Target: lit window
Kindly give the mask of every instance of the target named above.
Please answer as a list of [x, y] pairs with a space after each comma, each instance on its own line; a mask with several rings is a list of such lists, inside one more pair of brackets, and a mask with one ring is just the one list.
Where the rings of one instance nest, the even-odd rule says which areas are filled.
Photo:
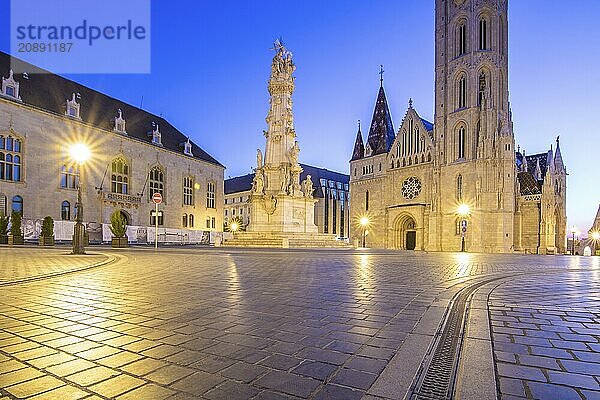
[[13, 181], [17, 182], [21, 180], [22, 163], [21, 152], [21, 140], [11, 136], [5, 137], [0, 135], [0, 180]]
[[155, 167], [150, 170], [149, 175], [149, 189], [148, 193], [149, 199], [150, 201], [155, 193], [160, 193], [164, 198], [164, 175], [162, 171], [159, 167]]
[[61, 219], [64, 220], [70, 220], [70, 211], [71, 207], [69, 202], [67, 201], [63, 201], [61, 205]]
[[62, 188], [74, 189], [78, 188], [79, 182], [79, 171], [77, 167], [64, 165], [61, 167], [60, 186]]
[[193, 206], [194, 204], [194, 194], [193, 190], [194, 184], [194, 178], [189, 176], [184, 178], [183, 183], [183, 204]]
[[[207, 187], [207, 200], [206, 204], [207, 208], [215, 208], [215, 183], [213, 182], [208, 182]], [[240, 200], [241, 202], [241, 197]]]
[[20, 196], [14, 196], [12, 199], [12, 210], [13, 212], [17, 212], [23, 215], [23, 198]]
[[126, 161], [123, 158], [119, 157], [114, 159], [111, 166], [111, 192], [115, 193], [124, 194], [129, 194], [129, 167]]

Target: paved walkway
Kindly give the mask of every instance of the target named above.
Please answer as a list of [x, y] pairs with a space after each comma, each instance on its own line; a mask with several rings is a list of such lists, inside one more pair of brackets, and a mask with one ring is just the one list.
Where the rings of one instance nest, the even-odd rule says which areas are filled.
[[0, 285], [7, 283], [63, 273], [71, 271], [78, 270], [110, 261], [111, 257], [105, 254], [101, 254], [97, 251], [90, 249], [87, 255], [70, 255], [71, 248], [63, 246], [57, 247], [20, 246], [12, 247], [2, 245], [0, 248]]
[[[600, 274], [590, 259], [555, 257], [336, 251], [289, 251], [181, 248], [160, 250], [134, 249], [118, 252], [119, 261], [99, 268], [22, 284], [0, 287], [0, 397], [47, 399], [61, 398], [174, 399], [401, 399], [408, 387], [389, 395], [379, 389], [393, 373], [421, 363], [412, 339], [417, 333], [432, 339], [451, 295], [466, 285], [492, 277], [528, 274], [495, 288], [489, 296], [498, 379], [503, 396], [516, 395], [539, 398], [539, 389], [536, 384], [557, 384], [554, 393], [576, 393], [580, 398], [593, 398], [600, 393], [596, 370], [589, 365], [598, 361], [598, 294], [594, 285]], [[511, 375], [507, 368], [520, 369], [534, 364], [521, 358], [534, 344], [521, 345], [516, 337], [534, 337], [530, 331], [555, 332], [523, 318], [537, 318], [545, 307], [561, 308], [562, 327], [567, 327], [572, 337], [545, 338], [554, 346], [537, 346], [558, 349], [558, 341], [579, 343], [567, 352], [573, 362], [586, 362], [586, 366], [557, 362], [556, 375], [546, 366], [533, 369], [541, 374]], [[502, 336], [516, 347], [500, 349]], [[469, 322], [489, 329], [488, 320]], [[548, 361], [559, 360], [561, 354], [546, 355]], [[546, 271], [559, 271], [559, 275], [535, 275]], [[494, 378], [485, 383], [494, 390]], [[552, 295], [564, 289], [562, 297]], [[565, 306], [567, 300], [578, 306]]]

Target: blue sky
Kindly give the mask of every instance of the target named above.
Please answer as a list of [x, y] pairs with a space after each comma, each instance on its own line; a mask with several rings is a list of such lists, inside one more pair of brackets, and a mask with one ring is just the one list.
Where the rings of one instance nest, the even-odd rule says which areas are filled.
[[[379, 64], [385, 65], [385, 86], [396, 130], [411, 96], [418, 112], [429, 121], [433, 119], [434, 1], [382, 0], [193, 1], [156, 1], [152, 2], [152, 73], [143, 75], [68, 75], [72, 79], [137, 106], [144, 97], [143, 108], [166, 118], [228, 167], [226, 177], [249, 173], [255, 161], [255, 149], [264, 146], [263, 130], [268, 106], [267, 82], [274, 39], [281, 35], [294, 54], [297, 67], [297, 87], [294, 97], [295, 122], [301, 148], [300, 161], [339, 171], [347, 171], [356, 131], [356, 120], [370, 121], [379, 83]], [[595, 18], [600, 12], [598, 0], [578, 0], [575, 6], [560, 0], [511, 0], [509, 14], [510, 68], [509, 84], [516, 141], [529, 154], [547, 151], [557, 135], [561, 134], [561, 147], [568, 170], [568, 221], [586, 231], [590, 227], [600, 201], [600, 178], [598, 156], [600, 152], [600, 73], [600, 28]], [[9, 51], [7, 25], [0, 26], [0, 49]], [[0, 0], [0, 8], [7, 10], [9, 0]]]

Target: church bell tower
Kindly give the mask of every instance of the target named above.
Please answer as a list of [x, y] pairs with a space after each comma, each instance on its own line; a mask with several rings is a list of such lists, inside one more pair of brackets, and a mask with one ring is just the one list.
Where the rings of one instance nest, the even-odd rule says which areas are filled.
[[507, 0], [436, 0], [435, 42], [435, 131], [436, 151], [434, 176], [440, 189], [434, 193], [436, 207], [432, 211], [437, 217], [436, 225], [431, 227], [431, 233], [439, 236], [432, 239], [434, 243], [442, 243], [440, 250], [455, 251], [459, 241], [445, 238], [456, 235], [456, 210], [459, 205], [468, 205], [471, 212], [468, 218], [467, 251], [510, 252], [512, 248], [515, 194], [515, 163], [514, 140], [508, 93], [508, 9]]

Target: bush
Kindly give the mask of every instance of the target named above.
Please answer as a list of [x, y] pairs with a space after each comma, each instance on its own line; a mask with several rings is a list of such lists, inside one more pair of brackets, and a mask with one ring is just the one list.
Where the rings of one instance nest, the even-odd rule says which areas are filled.
[[121, 210], [117, 209], [112, 214], [110, 219], [111, 223], [110, 229], [114, 237], [120, 238], [125, 236], [127, 227], [126, 221], [124, 217], [121, 213]]
[[22, 225], [22, 216], [20, 212], [14, 211], [13, 211], [11, 215], [11, 226], [10, 231], [12, 236], [14, 237], [18, 237], [22, 236], [21, 223]]
[[46, 237], [53, 237], [54, 235], [54, 222], [51, 216], [45, 216], [43, 220], [41, 232], [41, 236]]
[[2, 214], [0, 214], [0, 236], [4, 236], [7, 235], [9, 222], [9, 217]]

